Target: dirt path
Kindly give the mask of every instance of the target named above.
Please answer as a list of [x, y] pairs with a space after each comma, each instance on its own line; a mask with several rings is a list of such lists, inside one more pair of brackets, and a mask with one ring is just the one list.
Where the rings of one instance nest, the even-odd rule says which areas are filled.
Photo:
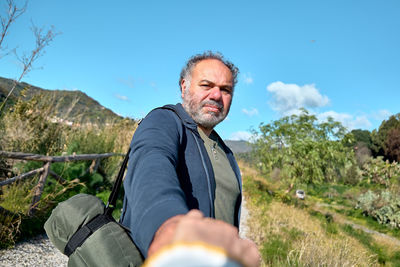
[[[318, 203], [314, 206], [314, 210], [318, 211], [322, 213], [328, 213], [332, 214], [334, 221], [341, 224], [347, 224], [351, 226], [355, 229], [358, 229], [363, 231], [374, 236], [379, 239], [391, 244], [395, 246], [399, 246], [400, 248], [400, 240], [394, 237], [388, 235], [368, 228], [368, 227], [361, 225], [355, 223], [347, 219], [342, 215], [335, 212], [327, 209], [330, 205], [323, 203]], [[336, 204], [335, 208], [339, 207]], [[343, 207], [344, 209], [347, 207]]]
[[246, 239], [249, 231], [249, 227], [248, 226], [247, 221], [249, 217], [249, 212], [246, 206], [246, 201], [244, 197], [242, 199], [242, 204], [240, 220], [240, 224], [239, 229], [240, 229], [239, 233], [240, 237]]

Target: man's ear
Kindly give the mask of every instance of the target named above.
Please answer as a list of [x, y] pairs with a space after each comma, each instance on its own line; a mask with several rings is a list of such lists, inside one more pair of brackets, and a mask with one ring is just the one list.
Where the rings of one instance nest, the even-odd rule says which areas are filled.
[[181, 84], [181, 96], [183, 100], [184, 96], [184, 93], [187, 88], [188, 84], [189, 83], [185, 80], [187, 79], [182, 79]]

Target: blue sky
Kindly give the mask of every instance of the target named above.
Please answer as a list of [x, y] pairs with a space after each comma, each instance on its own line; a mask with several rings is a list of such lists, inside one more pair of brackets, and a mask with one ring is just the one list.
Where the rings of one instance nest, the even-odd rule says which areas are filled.
[[[226, 120], [216, 127], [223, 139], [247, 139], [251, 128], [257, 129], [261, 122], [268, 123], [282, 116], [295, 113], [300, 107], [305, 107], [322, 119], [331, 116], [340, 121], [350, 129], [358, 128], [372, 130], [378, 128], [382, 120], [400, 111], [400, 1], [394, 0], [375, 1], [371, 0], [299, 1], [280, 0], [248, 1], [121, 1], [33, 0], [28, 3], [27, 11], [13, 24], [4, 42], [10, 48], [16, 47], [20, 54], [33, 49], [34, 39], [30, 30], [31, 20], [36, 26], [53, 27], [60, 33], [46, 49], [46, 53], [35, 63], [35, 68], [22, 81], [47, 89], [81, 90], [118, 114], [140, 119], [152, 109], [163, 104], [181, 102], [178, 81], [181, 68], [191, 55], [207, 50], [220, 51], [240, 68], [240, 74], [230, 114]], [[17, 78], [22, 70], [13, 54], [0, 58], [0, 77]], [[5, 11], [5, 1], [1, 0], [0, 12], [3, 16]]]

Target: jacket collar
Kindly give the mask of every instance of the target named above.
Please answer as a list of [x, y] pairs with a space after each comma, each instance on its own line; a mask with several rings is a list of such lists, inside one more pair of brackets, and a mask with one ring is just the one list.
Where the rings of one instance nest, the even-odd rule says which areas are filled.
[[[186, 127], [194, 131], [197, 134], [200, 139], [200, 136], [197, 129], [197, 124], [187, 112], [186, 112], [181, 103], [179, 103], [175, 105], [165, 105], [164, 108], [170, 109], [174, 111], [178, 116]], [[220, 143], [224, 148], [227, 153], [228, 151], [232, 153], [228, 146], [227, 146], [217, 132], [214, 131], [217, 135]]]
[[185, 110], [182, 105], [183, 104], [179, 103], [175, 105], [165, 105], [164, 108], [170, 109], [174, 111], [178, 116], [181, 120], [184, 125], [188, 128], [197, 132], [197, 124]]

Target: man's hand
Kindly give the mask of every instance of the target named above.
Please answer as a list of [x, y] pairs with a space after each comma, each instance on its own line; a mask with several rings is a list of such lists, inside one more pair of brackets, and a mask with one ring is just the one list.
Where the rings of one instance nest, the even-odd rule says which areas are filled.
[[148, 252], [148, 258], [162, 247], [166, 245], [171, 243], [174, 237], [176, 229], [178, 222], [186, 215], [179, 215], [172, 217], [163, 223], [159, 228], [155, 234], [152, 242], [149, 247]]
[[[165, 245], [172, 244], [176, 242], [201, 242], [221, 248], [227, 253], [228, 257], [246, 266], [259, 266], [260, 262], [260, 255], [254, 243], [248, 240], [240, 239], [239, 237], [237, 228], [222, 221], [209, 218], [205, 218], [201, 212], [197, 210], [192, 210], [185, 215], [176, 216], [166, 221], [156, 233], [154, 240], [149, 249], [149, 255]], [[156, 245], [153, 249], [153, 243], [156, 242]]]

